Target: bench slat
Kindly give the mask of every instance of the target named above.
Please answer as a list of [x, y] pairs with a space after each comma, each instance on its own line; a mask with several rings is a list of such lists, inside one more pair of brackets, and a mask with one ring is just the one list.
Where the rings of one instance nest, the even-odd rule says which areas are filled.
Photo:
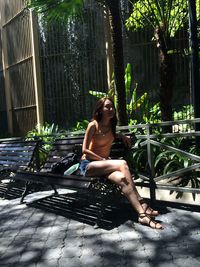
[[21, 155], [30, 157], [32, 154], [32, 152], [33, 150], [29, 151], [0, 151], [0, 156], [10, 156], [8, 155], [15, 156], [21, 156]]
[[11, 147], [15, 148], [19, 147], [21, 148], [30, 146], [28, 147], [32, 147], [34, 146], [39, 142], [37, 141], [25, 141], [23, 142], [13, 142], [9, 143], [5, 142], [4, 143], [0, 143], [0, 149], [4, 147]]
[[0, 151], [9, 151], [7, 152], [12, 151], [10, 152], [15, 151], [23, 151], [21, 152], [26, 151], [33, 151], [34, 149], [34, 147], [2, 147], [1, 146]]
[[28, 161], [0, 161], [0, 165], [13, 166], [15, 165], [20, 166], [21, 165], [28, 166], [30, 162], [30, 160]]
[[14, 178], [14, 179], [18, 179], [20, 180], [36, 182], [45, 184], [61, 186], [68, 188], [79, 188], [77, 189], [85, 188], [89, 188], [89, 187], [94, 180], [96, 180], [96, 178], [90, 177], [86, 177], [71, 175], [66, 176], [60, 175], [56, 175], [48, 173], [36, 172], [20, 172], [18, 170]]
[[18, 157], [20, 156], [16, 157], [15, 155], [11, 156], [5, 156], [1, 157], [0, 155], [0, 164], [3, 164], [1, 162], [5, 161], [9, 161], [13, 162], [14, 161], [18, 161], [25, 162], [30, 161], [30, 157], [26, 157], [24, 156]]
[[50, 153], [51, 157], [56, 156], [64, 157], [65, 156], [72, 151], [70, 150], [64, 150], [60, 151], [53, 151]]
[[[7, 169], [14, 172], [19, 169], [24, 170], [28, 168], [32, 163], [33, 157], [36, 150], [38, 146], [40, 141], [13, 141], [9, 142], [6, 142], [0, 143], [0, 167], [1, 169], [6, 171]], [[3, 177], [1, 175], [0, 179]]]

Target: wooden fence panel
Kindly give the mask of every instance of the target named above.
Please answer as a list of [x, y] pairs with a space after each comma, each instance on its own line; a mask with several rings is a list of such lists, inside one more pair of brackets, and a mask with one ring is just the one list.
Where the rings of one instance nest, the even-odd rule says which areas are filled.
[[1, 37], [0, 40], [0, 138], [6, 136], [6, 135], [8, 132], [7, 117], [6, 110], [5, 93], [4, 72], [3, 74], [2, 54], [2, 46]]
[[22, 0], [16, 1], [4, 0], [6, 1], [1, 1], [0, 5], [2, 18], [1, 22], [2, 32], [2, 47], [4, 56], [3, 61], [3, 70], [5, 85], [5, 91], [8, 122], [8, 129], [11, 134], [17, 136], [24, 136], [30, 129], [34, 128], [37, 122], [37, 112], [35, 92], [35, 83], [33, 57], [32, 28], [30, 16], [30, 12], [24, 8], [24, 4]]

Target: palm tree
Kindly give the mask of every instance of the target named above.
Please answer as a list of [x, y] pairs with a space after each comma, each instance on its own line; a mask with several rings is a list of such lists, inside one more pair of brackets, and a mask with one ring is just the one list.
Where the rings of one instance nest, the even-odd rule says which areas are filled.
[[[120, 0], [95, 0], [98, 4], [106, 6], [108, 10], [109, 14], [109, 18], [111, 31], [112, 41], [113, 59], [115, 78], [117, 97], [117, 111], [120, 125], [127, 125], [128, 121], [126, 109], [126, 95], [125, 91], [124, 70], [123, 48], [122, 33], [122, 28], [120, 14]], [[45, 19], [61, 19], [67, 21], [71, 15], [80, 13], [84, 6], [83, 0], [26, 0], [27, 6], [34, 9], [37, 13], [41, 13], [45, 14]]]
[[152, 27], [154, 31], [154, 39], [156, 42], [156, 46], [159, 51], [160, 84], [160, 93], [159, 93], [162, 118], [163, 121], [172, 121], [172, 102], [174, 79], [174, 73], [172, 61], [171, 48], [171, 41], [174, 36], [179, 29], [184, 26], [185, 20], [186, 22], [188, 16], [187, 1], [185, 0], [132, 0], [133, 8], [132, 14], [127, 21], [126, 25], [128, 29], [132, 29], [137, 30], [141, 28], [148, 27]]

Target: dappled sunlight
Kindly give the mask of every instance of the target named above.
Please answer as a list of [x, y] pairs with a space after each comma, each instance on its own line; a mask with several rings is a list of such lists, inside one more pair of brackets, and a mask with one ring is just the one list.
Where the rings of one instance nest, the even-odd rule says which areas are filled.
[[[11, 263], [17, 266], [28, 266], [34, 263], [40, 264], [44, 266], [58, 266], [64, 262], [72, 261], [68, 266], [98, 266], [161, 266], [165, 264], [170, 264], [174, 266], [181, 260], [193, 263], [192, 266], [197, 266], [200, 255], [199, 251], [197, 250], [200, 236], [199, 228], [200, 222], [200, 215], [198, 207], [194, 207], [189, 205], [180, 205], [177, 203], [158, 202], [158, 207], [162, 214], [157, 219], [162, 222], [165, 228], [163, 231], [155, 230], [137, 223], [137, 219], [129, 205], [125, 204], [117, 207], [113, 204], [106, 211], [102, 218], [103, 222], [96, 230], [94, 226], [96, 214], [93, 209], [97, 212], [94, 199], [90, 200], [84, 201], [84, 196], [79, 196], [76, 192], [69, 192], [59, 196], [59, 198], [46, 194], [51, 192], [51, 191], [40, 194], [34, 193], [31, 201], [31, 194], [28, 199], [28, 204], [19, 205], [16, 200], [5, 201], [1, 199], [0, 204], [1, 213], [0, 222], [0, 235], [1, 263], [6, 265]], [[73, 205], [73, 197], [77, 198]]]

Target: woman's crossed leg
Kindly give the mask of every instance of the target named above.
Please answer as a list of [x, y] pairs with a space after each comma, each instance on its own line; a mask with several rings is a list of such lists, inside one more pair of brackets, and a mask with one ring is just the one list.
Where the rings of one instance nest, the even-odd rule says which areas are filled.
[[[109, 160], [97, 161], [93, 161], [89, 163], [87, 167], [86, 176], [105, 176], [111, 181], [119, 186], [122, 192], [127, 198], [132, 206], [136, 211], [138, 213], [139, 219], [138, 218], [139, 223], [150, 226], [151, 228], [158, 229], [163, 229], [163, 226], [152, 219], [147, 212], [147, 207], [146, 203], [142, 203], [142, 199], [138, 192], [133, 180], [126, 161], [124, 160], [113, 160], [107, 159]], [[152, 213], [157, 211], [155, 211], [150, 208]]]

